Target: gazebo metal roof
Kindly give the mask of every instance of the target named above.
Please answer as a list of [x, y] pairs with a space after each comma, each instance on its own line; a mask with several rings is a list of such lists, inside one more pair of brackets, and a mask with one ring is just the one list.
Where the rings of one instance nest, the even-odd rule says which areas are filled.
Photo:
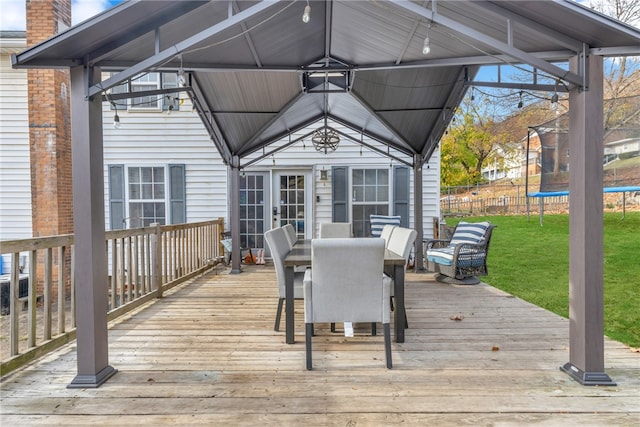
[[[190, 92], [213, 140], [225, 160], [231, 164], [233, 156], [244, 157], [281, 138], [326, 116], [412, 158], [419, 153], [422, 163], [428, 160], [480, 65], [525, 63], [569, 85], [583, 85], [583, 78], [553, 64], [583, 53], [595, 52], [600, 55], [640, 54], [640, 31], [570, 1], [389, 1], [310, 1], [311, 13], [308, 24], [301, 20], [306, 1], [155, 1], [126, 1], [14, 57], [14, 67], [70, 67], [83, 64], [119, 72], [89, 89], [89, 95], [102, 93], [122, 81], [148, 71], [176, 71], [182, 66], [189, 77]], [[423, 41], [428, 35], [432, 51], [426, 56], [422, 54]]]

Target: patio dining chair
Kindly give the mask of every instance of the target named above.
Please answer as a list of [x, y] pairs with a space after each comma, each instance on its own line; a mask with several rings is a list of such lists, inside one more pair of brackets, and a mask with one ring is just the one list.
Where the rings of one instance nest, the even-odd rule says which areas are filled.
[[[279, 331], [279, 328], [284, 301], [286, 296], [285, 285], [285, 274], [284, 259], [291, 249], [289, 245], [289, 241], [284, 228], [280, 227], [265, 232], [265, 240], [271, 254], [275, 268], [278, 285], [279, 294], [279, 298], [274, 328], [275, 331]], [[294, 274], [294, 299], [303, 299], [302, 283], [304, 276], [304, 271]]]
[[[417, 234], [416, 230], [402, 227], [394, 227], [390, 236], [386, 244], [387, 249], [403, 257], [404, 259], [404, 270], [406, 275], [406, 270], [409, 259]], [[391, 296], [394, 296], [393, 291], [394, 289], [393, 274], [391, 267], [385, 268], [385, 275], [391, 279]], [[408, 322], [405, 311], [404, 315], [405, 319], [405, 327], [408, 327]]]
[[352, 237], [351, 223], [320, 223], [319, 238], [347, 238]]
[[[306, 344], [306, 369], [312, 370], [312, 338], [314, 334], [314, 323], [357, 322], [379, 322], [383, 324], [386, 362], [387, 369], [392, 367], [390, 332], [390, 282], [384, 280], [383, 270], [384, 250], [384, 243], [383, 239], [335, 238], [333, 239], [316, 239], [312, 241], [312, 268], [305, 273], [303, 288], [304, 292], [304, 301]], [[352, 257], [355, 252], [358, 256]]]
[[288, 242], [289, 242], [290, 248], [292, 248], [294, 244], [295, 244], [297, 240], [297, 236], [296, 231], [293, 225], [289, 223], [289, 224], [284, 225], [282, 228], [285, 230]]

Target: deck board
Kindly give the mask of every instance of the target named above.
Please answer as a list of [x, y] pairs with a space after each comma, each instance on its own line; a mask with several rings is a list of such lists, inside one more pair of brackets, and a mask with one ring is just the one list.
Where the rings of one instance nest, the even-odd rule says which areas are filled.
[[[392, 343], [394, 369], [384, 369], [383, 335], [369, 336], [369, 325], [357, 325], [355, 338], [330, 333], [325, 325], [318, 325], [313, 344], [313, 371], [305, 371], [303, 303], [296, 300], [296, 345], [286, 345], [284, 331], [273, 332], [277, 294], [274, 271], [271, 267], [251, 266], [241, 274], [209, 274], [195, 279], [110, 326], [110, 364], [120, 371], [99, 389], [66, 389], [76, 373], [75, 344], [71, 344], [2, 380], [1, 425], [130, 425], [384, 425], [573, 425], [640, 425], [640, 355], [619, 343], [605, 338], [605, 370], [618, 383], [617, 387], [583, 387], [558, 369], [568, 358], [568, 320], [486, 285], [458, 286], [436, 283], [430, 274], [407, 274], [406, 298], [409, 324], [405, 343]], [[462, 314], [463, 320], [450, 319]]]

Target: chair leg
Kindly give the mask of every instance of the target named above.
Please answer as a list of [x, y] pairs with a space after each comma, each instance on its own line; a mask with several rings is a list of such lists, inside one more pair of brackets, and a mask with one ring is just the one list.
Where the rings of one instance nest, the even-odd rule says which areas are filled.
[[332, 322], [330, 325], [330, 329], [332, 333], [335, 333], [336, 331], [336, 327], [335, 323]]
[[284, 298], [279, 298], [278, 306], [276, 316], [274, 328], [275, 331], [279, 331], [279, 327], [280, 323], [282, 310], [283, 306]]
[[388, 369], [392, 369], [392, 361], [391, 346], [390, 325], [391, 324], [387, 323], [383, 325], [384, 327], [385, 352], [386, 360], [386, 366]]
[[372, 336], [376, 336], [377, 334], [377, 326], [375, 322], [372, 322], [371, 325], [371, 332]]
[[405, 329], [408, 329], [409, 328], [407, 316], [406, 312], [406, 308], [405, 307], [404, 313]]
[[313, 323], [305, 323], [305, 330], [306, 352], [306, 370], [312, 370], [312, 348], [311, 341], [314, 327]]

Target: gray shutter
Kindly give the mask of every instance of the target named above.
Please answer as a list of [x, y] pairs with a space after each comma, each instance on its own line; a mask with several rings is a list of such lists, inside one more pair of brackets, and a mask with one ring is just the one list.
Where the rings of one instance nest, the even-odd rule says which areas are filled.
[[124, 165], [108, 165], [109, 183], [109, 204], [110, 226], [111, 230], [121, 229], [125, 228], [125, 204], [124, 171]]
[[409, 227], [410, 191], [410, 171], [408, 167], [404, 166], [395, 166], [394, 169], [393, 204], [393, 214], [401, 216], [401, 227]]
[[169, 219], [171, 224], [180, 224], [186, 222], [186, 189], [185, 168], [185, 164], [169, 164], [170, 194], [170, 215]]
[[348, 170], [347, 167], [342, 166], [338, 167], [332, 167], [332, 222], [348, 222], [349, 215], [348, 214], [348, 183], [347, 174]]

